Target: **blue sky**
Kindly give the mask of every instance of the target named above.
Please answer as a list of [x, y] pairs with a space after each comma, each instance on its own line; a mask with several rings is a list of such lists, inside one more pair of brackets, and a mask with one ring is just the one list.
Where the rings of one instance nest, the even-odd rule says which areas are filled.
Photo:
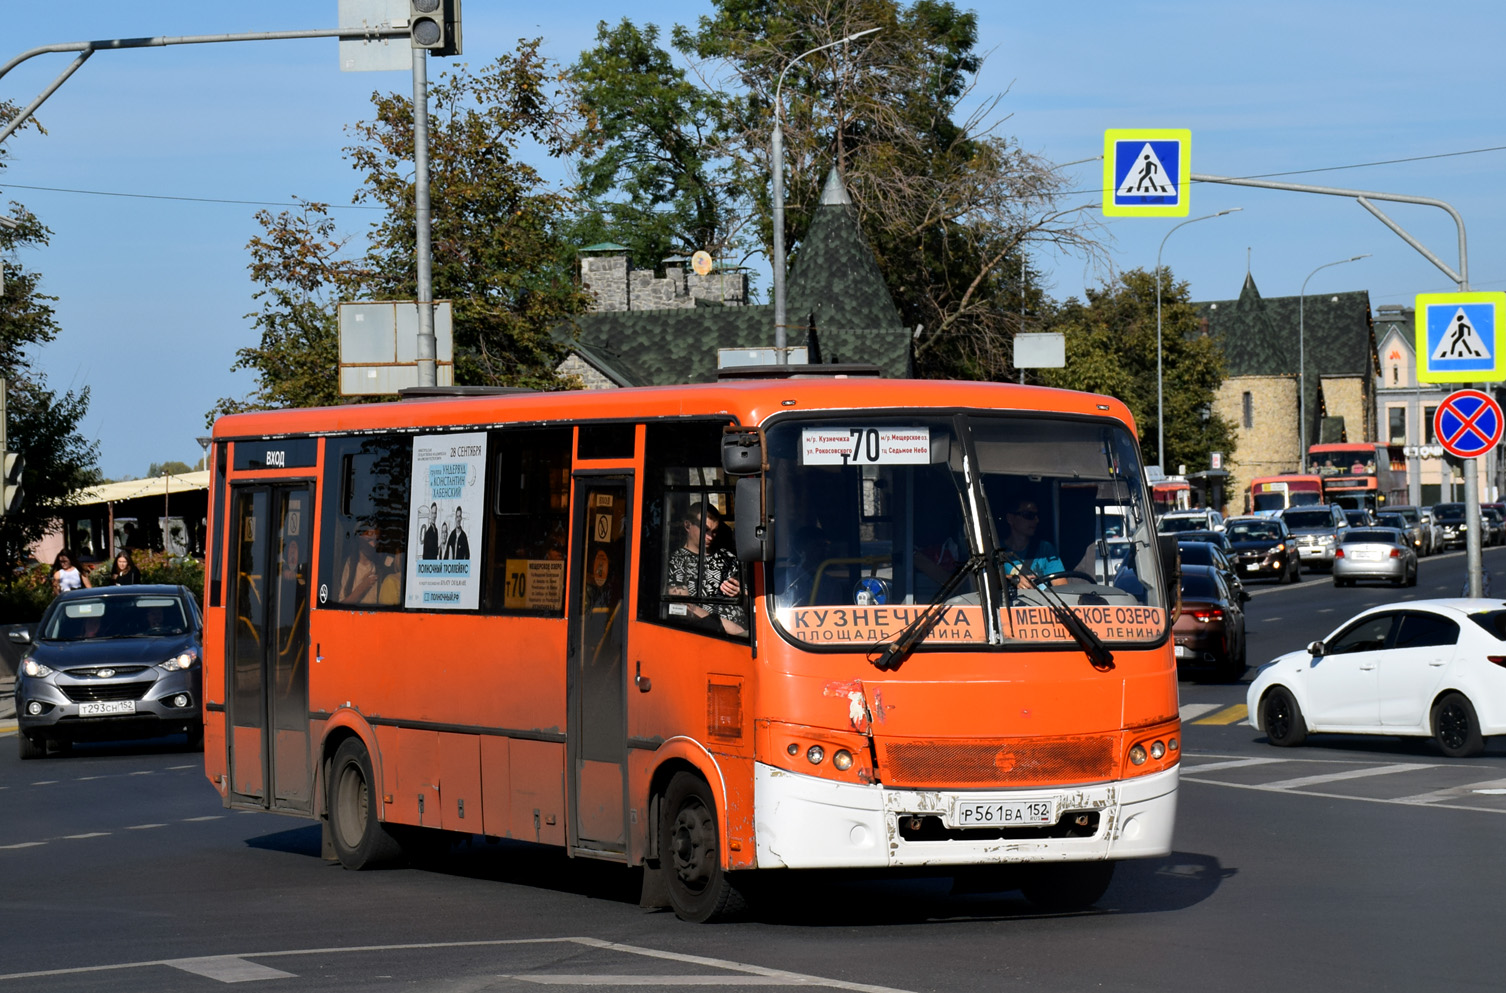
[[[109, 477], [139, 475], [154, 461], [198, 459], [204, 414], [219, 397], [249, 392], [251, 377], [230, 371], [236, 349], [254, 341], [245, 243], [256, 232], [255, 205], [53, 191], [64, 190], [287, 204], [293, 195], [348, 205], [356, 176], [341, 155], [345, 125], [367, 116], [373, 89], [412, 91], [405, 73], [340, 73], [333, 39], [104, 51], [93, 56], [38, 112], [49, 133], [8, 139], [9, 167], [0, 172], [0, 199], [22, 201], [54, 230], [53, 243], [20, 261], [44, 273], [46, 291], [55, 295], [63, 334], [37, 357], [56, 388], [91, 386], [93, 410], [81, 430], [101, 444], [102, 468]], [[1425, 8], [1393, 1], [1248, 4], [1079, 0], [1071, 4], [979, 4], [980, 48], [990, 54], [977, 93], [1003, 93], [1004, 128], [1028, 150], [1062, 164], [1095, 158], [1106, 128], [1179, 127], [1192, 129], [1195, 173], [1243, 177], [1314, 169], [1289, 181], [1435, 197], [1452, 203], [1466, 220], [1472, 288], [1506, 290], [1506, 220], [1501, 190], [1506, 151], [1451, 154], [1506, 146], [1500, 40], [1506, 33], [1506, 4], [1444, 1]], [[1188, 227], [1167, 240], [1163, 261], [1203, 300], [1237, 296], [1247, 265], [1264, 295], [1294, 295], [1316, 266], [1368, 252], [1372, 258], [1323, 270], [1308, 283], [1308, 293], [1368, 290], [1373, 305], [1410, 303], [1415, 293], [1453, 290], [1447, 277], [1350, 199], [1200, 184], [1192, 193], [1192, 217], [1240, 206], [1242, 212]], [[89, 39], [336, 27], [337, 0], [263, 0], [256, 4], [166, 0], [145, 6], [92, 0], [61, 0], [9, 9], [1, 62], [36, 46]], [[477, 66], [511, 49], [520, 36], [543, 36], [547, 53], [566, 63], [591, 44], [599, 19], [685, 24], [710, 8], [704, 0], [673, 5], [597, 0], [544, 6], [465, 0], [465, 61]], [[1134, 218], [1102, 222], [1111, 268], [1149, 267], [1174, 220]], [[1454, 225], [1437, 209], [1394, 204], [1387, 212], [1452, 267], [1458, 260]], [[1108, 267], [1044, 253], [1036, 257], [1056, 298], [1078, 295], [1112, 275]], [[70, 56], [47, 54], [0, 78], [0, 97], [25, 105], [68, 63]], [[1100, 165], [1093, 160], [1067, 169], [1082, 203], [1095, 201]], [[371, 214], [341, 209], [341, 223], [359, 233]]]

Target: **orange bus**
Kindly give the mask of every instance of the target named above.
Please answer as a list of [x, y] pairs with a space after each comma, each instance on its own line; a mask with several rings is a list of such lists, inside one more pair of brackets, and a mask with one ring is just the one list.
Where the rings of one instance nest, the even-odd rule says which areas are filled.
[[1405, 474], [1391, 471], [1392, 460], [1388, 446], [1369, 441], [1365, 443], [1328, 443], [1311, 445], [1309, 449], [1309, 463], [1321, 479], [1325, 503], [1339, 504], [1347, 509], [1379, 512], [1389, 505], [1404, 505], [1408, 502]]
[[1159, 516], [1173, 511], [1191, 509], [1191, 486], [1185, 479], [1177, 478], [1156, 480], [1152, 486], [1152, 495], [1155, 513]]
[[1249, 496], [1250, 513], [1259, 515], [1274, 514], [1289, 507], [1319, 505], [1325, 502], [1321, 477], [1317, 475], [1284, 474], [1276, 476], [1257, 477], [1250, 483]]
[[[1180, 759], [1176, 666], [1169, 634], [1177, 580], [1156, 541], [1134, 426], [1126, 406], [1108, 397], [1001, 384], [795, 379], [593, 392], [410, 390], [399, 403], [227, 415], [214, 426], [205, 608], [206, 772], [228, 808], [282, 812], [321, 820], [325, 855], [354, 870], [386, 860], [425, 829], [560, 845], [571, 855], [644, 867], [643, 901], [700, 922], [736, 912], [752, 872], [824, 867], [942, 871], [1018, 888], [1042, 907], [1083, 907], [1102, 895], [1117, 860], [1170, 852]], [[1111, 546], [1103, 518], [1119, 515]]]

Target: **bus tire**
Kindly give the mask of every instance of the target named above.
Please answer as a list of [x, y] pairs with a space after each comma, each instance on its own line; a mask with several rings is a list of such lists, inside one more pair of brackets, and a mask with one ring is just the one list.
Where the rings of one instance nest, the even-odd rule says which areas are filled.
[[1101, 899], [1111, 882], [1117, 862], [1110, 861], [1093, 861], [1040, 864], [1026, 866], [1026, 874], [1020, 885], [1021, 894], [1037, 909], [1047, 912], [1068, 912], [1088, 909]]
[[327, 805], [331, 840], [335, 854], [345, 868], [354, 870], [375, 866], [393, 860], [401, 851], [399, 844], [378, 817], [380, 799], [374, 779], [369, 753], [360, 739], [352, 737], [342, 742], [336, 752], [330, 769]]
[[715, 800], [709, 787], [703, 779], [689, 772], [677, 772], [670, 781], [664, 796], [660, 834], [660, 857], [671, 906], [678, 917], [688, 922], [703, 923], [724, 920], [742, 911], [746, 905], [720, 861], [719, 829]]

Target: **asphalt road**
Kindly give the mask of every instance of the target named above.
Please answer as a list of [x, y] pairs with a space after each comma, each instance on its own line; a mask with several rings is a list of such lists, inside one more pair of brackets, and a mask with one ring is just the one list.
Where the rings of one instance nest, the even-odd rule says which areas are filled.
[[[1484, 757], [1446, 760], [1425, 742], [1316, 736], [1305, 749], [1275, 750], [1240, 720], [1245, 684], [1183, 684], [1185, 756], [1176, 852], [1164, 859], [1124, 864], [1098, 911], [1073, 915], [1039, 915], [1014, 893], [954, 895], [943, 878], [871, 881], [827, 874], [794, 878], [773, 891], [748, 921], [698, 927], [637, 908], [633, 873], [527, 845], [480, 843], [387, 871], [349, 872], [320, 860], [318, 828], [299, 819], [225, 811], [203, 776], [200, 757], [168, 741], [134, 745], [80, 745], [71, 756], [21, 764], [10, 737], [0, 738], [0, 991], [207, 991], [240, 981], [273, 991], [639, 989], [765, 985], [849, 990], [1192, 991], [1500, 989], [1506, 955], [1497, 924], [1506, 871], [1498, 849], [1506, 821], [1506, 742], [1492, 742]], [[1321, 636], [1371, 602], [1457, 593], [1463, 579], [1462, 555], [1425, 559], [1416, 590], [1334, 589], [1326, 576], [1258, 590], [1250, 606], [1252, 664]], [[1506, 552], [1492, 550], [1486, 561], [1506, 568]]]

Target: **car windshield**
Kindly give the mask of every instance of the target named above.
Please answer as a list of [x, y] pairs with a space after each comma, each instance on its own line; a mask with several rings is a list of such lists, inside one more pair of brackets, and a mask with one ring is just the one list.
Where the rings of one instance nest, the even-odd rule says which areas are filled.
[[104, 597], [78, 598], [55, 602], [44, 619], [39, 632], [39, 639], [50, 641], [86, 641], [112, 638], [178, 636], [188, 633], [189, 621], [182, 602], [177, 596], [157, 595], [115, 595]]
[[1282, 516], [1289, 528], [1322, 528], [1331, 527], [1333, 523], [1332, 514], [1327, 510], [1319, 510], [1305, 511], [1288, 511]]
[[1207, 529], [1208, 523], [1206, 516], [1198, 515], [1196, 516], [1176, 517], [1168, 516], [1161, 519], [1158, 525], [1158, 530], [1163, 533], [1169, 533]]
[[1226, 532], [1232, 541], [1261, 541], [1265, 540], [1278, 541], [1282, 538], [1280, 527], [1273, 523], [1262, 521], [1258, 522], [1236, 522], [1229, 525]]
[[1344, 539], [1344, 543], [1372, 543], [1395, 544], [1399, 542], [1400, 537], [1398, 533], [1392, 530], [1372, 529], [1353, 529], [1348, 532]]
[[[1010, 647], [1047, 642], [1061, 648], [1077, 644], [1052, 611], [1065, 603], [1108, 642], [1146, 642], [1164, 634], [1168, 599], [1161, 585], [1148, 493], [1133, 436], [1117, 421], [1065, 420], [1046, 416], [971, 412], [957, 415], [902, 414], [780, 419], [768, 427], [768, 508], [775, 553], [770, 585], [776, 621], [788, 636], [806, 644], [852, 649], [886, 641], [916, 619], [955, 573], [959, 578], [921, 649], [941, 641]], [[1044, 595], [1034, 581], [1053, 574], [1059, 578]], [[1114, 627], [1114, 607], [1132, 624]]]
[[1216, 585], [1208, 575], [1199, 573], [1184, 572], [1181, 578], [1181, 589], [1183, 597], [1210, 600], [1220, 599]]
[[1376, 523], [1389, 527], [1404, 529], [1408, 526], [1408, 522], [1399, 514], [1382, 514]]
[[1434, 508], [1434, 517], [1439, 520], [1454, 521], [1459, 521], [1464, 519], [1465, 513], [1463, 505], [1459, 504], [1450, 504], [1448, 505], [1439, 505]]

